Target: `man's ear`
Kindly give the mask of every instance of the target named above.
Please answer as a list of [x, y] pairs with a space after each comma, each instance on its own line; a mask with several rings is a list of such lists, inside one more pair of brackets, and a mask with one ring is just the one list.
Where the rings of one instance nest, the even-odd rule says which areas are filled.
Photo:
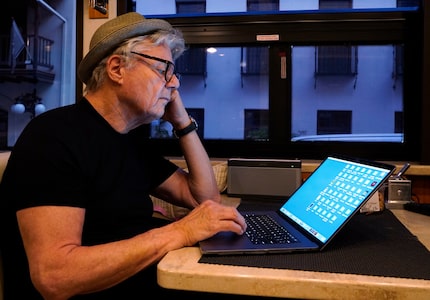
[[124, 63], [121, 57], [122, 56], [116, 55], [111, 55], [106, 62], [106, 71], [109, 78], [113, 81], [117, 83], [121, 83], [123, 78], [123, 71]]

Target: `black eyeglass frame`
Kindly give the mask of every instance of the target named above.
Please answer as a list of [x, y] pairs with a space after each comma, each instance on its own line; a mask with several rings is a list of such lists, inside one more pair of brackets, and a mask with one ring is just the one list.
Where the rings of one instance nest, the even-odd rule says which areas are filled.
[[[145, 54], [133, 51], [130, 52], [133, 54], [135, 54], [142, 57], [158, 61], [166, 64], [166, 67], [164, 71], [164, 76], [166, 83], [169, 83], [172, 79], [174, 75], [179, 79], [180, 77], [180, 75], [176, 73], [175, 72], [175, 65], [173, 62], [157, 57], [152, 56]], [[173, 70], [171, 71], [169, 73], [169, 70]]]

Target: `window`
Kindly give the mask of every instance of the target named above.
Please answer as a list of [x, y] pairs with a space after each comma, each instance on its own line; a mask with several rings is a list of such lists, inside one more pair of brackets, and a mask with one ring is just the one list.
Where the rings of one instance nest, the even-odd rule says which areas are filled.
[[403, 49], [403, 45], [394, 45], [393, 48], [393, 56], [394, 60], [393, 67], [394, 70], [393, 71], [395, 77], [403, 75], [403, 62], [404, 58]]
[[403, 75], [403, 71], [404, 57], [403, 45], [394, 45], [393, 48], [393, 70], [392, 74], [393, 82], [393, 88], [396, 89], [397, 85], [397, 80]]
[[204, 13], [206, 10], [206, 1], [194, 1], [180, 0], [176, 0], [176, 11], [178, 14], [197, 13]]
[[[173, 130], [172, 125], [168, 122], [161, 119], [152, 122], [150, 128], [150, 134], [151, 138], [158, 139], [173, 139], [174, 137], [172, 130]], [[198, 125], [197, 133], [202, 140], [204, 137], [205, 124], [204, 109], [200, 108], [187, 108], [188, 113], [195, 119]]]
[[319, 9], [347, 9], [352, 8], [352, 0], [319, 0]]
[[420, 6], [420, 0], [397, 0], [397, 7], [412, 7], [416, 6], [416, 7]]
[[[345, 46], [317, 46], [315, 50], [315, 76], [314, 89], [317, 85], [317, 78], [320, 76], [357, 76], [357, 66], [358, 62], [357, 47]], [[356, 81], [354, 81], [353, 88], [355, 89], [356, 85]]]
[[189, 48], [177, 59], [175, 63], [175, 67], [176, 71], [183, 75], [206, 75], [206, 49], [198, 48]]
[[244, 75], [251, 75], [268, 74], [269, 70], [268, 62], [269, 58], [268, 54], [269, 54], [267, 47], [241, 47], [241, 73]]
[[241, 55], [240, 68], [242, 77], [241, 78], [241, 87], [244, 88], [244, 80], [243, 76], [261, 76], [269, 74], [269, 49], [266, 47], [241, 47]]
[[394, 132], [397, 133], [403, 133], [404, 124], [403, 123], [403, 111], [396, 111], [394, 121], [395, 119], [394, 126]]
[[317, 135], [330, 134], [351, 134], [351, 129], [352, 111], [345, 111], [323, 110], [317, 110]]
[[187, 108], [188, 113], [195, 119], [198, 125], [198, 129], [197, 132], [200, 138], [203, 139], [204, 139], [205, 124], [205, 120], [204, 109], [200, 108]]
[[[195, 46], [197, 50], [206, 51], [207, 48], [213, 48], [217, 50], [206, 54], [207, 67], [209, 71], [207, 75], [207, 87], [202, 87], [199, 76], [182, 75], [181, 80], [180, 93], [189, 113], [191, 108], [203, 107], [205, 112], [204, 117], [198, 124], [205, 125], [204, 136], [206, 140], [239, 140], [258, 138], [255, 134], [247, 135], [248, 131], [257, 131], [266, 132], [266, 140], [268, 129], [268, 109], [269, 104], [268, 87], [268, 73], [256, 72], [251, 76], [243, 77], [241, 73], [242, 57], [242, 47], [227, 47], [207, 45], [200, 47]], [[264, 59], [268, 60], [267, 46], [261, 53], [266, 52]], [[210, 124], [217, 124], [216, 127]]]
[[317, 46], [315, 53], [316, 57], [315, 72], [316, 75], [355, 75], [357, 72], [357, 47], [345, 46]]
[[[245, 75], [268, 74], [268, 49], [263, 47], [242, 47], [241, 60], [241, 73]], [[279, 11], [279, 0], [247, 0], [247, 12], [262, 11]]]
[[247, 0], [247, 11], [279, 11], [279, 0]]
[[[176, 70], [179, 74], [184, 75], [200, 75], [204, 81], [204, 85], [206, 88], [206, 49], [196, 48], [191, 47], [184, 52], [182, 56], [177, 59], [175, 63]], [[206, 1], [196, 1], [176, 0], [176, 12], [179, 14], [183, 14], [206, 13]]]
[[[181, 81], [180, 92], [186, 108], [204, 108], [204, 144], [211, 157], [282, 157], [319, 158], [333, 152], [387, 160], [419, 160], [420, 152], [420, 116], [421, 65], [422, 56], [412, 54], [417, 49], [421, 49], [421, 42], [415, 34], [421, 31], [421, 13], [419, 8], [397, 9], [394, 3], [370, 2], [365, 0], [347, 1], [318, 1], [314, 3], [290, 0], [281, 1], [277, 13], [247, 14], [248, 7], [241, 7], [236, 1], [230, 3], [232, 11], [221, 7], [218, 14], [214, 5], [207, 6], [205, 15], [190, 18], [165, 14], [165, 18], [182, 31], [190, 48], [217, 50], [211, 53], [206, 52], [206, 89], [201, 84], [201, 77], [186, 74]], [[397, 76], [396, 89], [392, 87], [395, 60], [393, 52], [399, 45], [403, 53], [402, 76]], [[164, 140], [150, 139], [153, 143], [165, 145], [166, 155], [179, 155], [180, 149]], [[332, 8], [340, 4], [348, 4], [343, 8]], [[317, 138], [331, 135], [330, 140]], [[372, 140], [361, 138], [365, 136], [372, 136]], [[340, 134], [348, 137], [337, 138]], [[366, 5], [373, 5], [368, 10]]]
[[244, 109], [245, 120], [245, 124], [244, 139], [255, 140], [267, 140], [269, 136], [268, 131], [269, 124], [268, 123], [269, 115], [268, 110], [248, 109]]
[[187, 75], [200, 75], [204, 82], [204, 86], [206, 87], [207, 68], [206, 55], [206, 49], [202, 48], [188, 48], [175, 62], [175, 68], [178, 73], [182, 76]]
[[[388, 44], [374, 45], [366, 45], [360, 44], [353, 47], [357, 49], [357, 57], [361, 63], [360, 73], [354, 77], [348, 76], [323, 76], [318, 78], [318, 83], [313, 90], [309, 89], [309, 79], [303, 71], [314, 67], [310, 60], [313, 50], [311, 46], [297, 46], [293, 48], [292, 61], [292, 135], [295, 141], [312, 140], [310, 136], [314, 136], [315, 140], [323, 139], [314, 135], [347, 133], [356, 136], [355, 141], [359, 141], [359, 135], [367, 141], [369, 135], [379, 135], [379, 142], [393, 142], [394, 111], [402, 111], [405, 104], [402, 95], [403, 81], [399, 80], [398, 91], [393, 92], [391, 85], [392, 59], [392, 45]], [[316, 111], [323, 111], [322, 118], [329, 130], [319, 128], [314, 125]], [[349, 120], [338, 115], [343, 111], [351, 111], [352, 115]], [[398, 133], [396, 142], [401, 143], [404, 137]], [[340, 111], [336, 114], [332, 113], [328, 114], [327, 111]], [[361, 82], [355, 90], [356, 80]], [[338, 141], [344, 141], [345, 137], [340, 137]], [[333, 135], [330, 140], [337, 140]], [[348, 130], [336, 130], [342, 128]]]
[[[315, 76], [328, 75], [355, 75], [357, 72], [357, 48], [349, 46], [317, 46], [315, 52]], [[352, 8], [352, 0], [319, 0], [319, 10]]]

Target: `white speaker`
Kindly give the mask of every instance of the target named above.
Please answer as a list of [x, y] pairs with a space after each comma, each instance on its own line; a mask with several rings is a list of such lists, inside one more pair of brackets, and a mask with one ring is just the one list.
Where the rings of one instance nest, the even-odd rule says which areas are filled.
[[289, 196], [302, 184], [301, 164], [301, 160], [296, 159], [292, 160], [282, 159], [254, 159], [232, 158], [228, 160], [227, 187], [227, 194], [234, 197], [249, 198], [269, 197], [276, 198], [284, 198]]

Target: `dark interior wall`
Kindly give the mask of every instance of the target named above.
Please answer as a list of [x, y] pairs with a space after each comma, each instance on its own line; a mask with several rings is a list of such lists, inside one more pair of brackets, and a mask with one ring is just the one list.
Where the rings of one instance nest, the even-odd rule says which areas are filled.
[[[86, 1], [77, 1], [77, 8], [76, 25], [77, 38], [76, 61], [76, 70], [78, 67], [79, 63], [82, 59], [83, 47], [83, 24], [84, 6], [84, 2], [87, 3]], [[131, 9], [132, 5], [132, 1], [128, 0], [117, 0], [117, 14], [120, 15], [132, 10]], [[76, 79], [76, 101], [79, 101], [82, 97], [83, 85], [77, 76]]]
[[421, 162], [424, 164], [430, 164], [430, 98], [430, 32], [430, 1], [423, 1], [424, 22], [423, 35], [423, 74], [422, 111], [422, 137]]
[[[78, 69], [78, 66], [83, 57], [82, 58], [83, 48], [83, 22], [84, 6], [83, 6], [85, 1], [77, 1], [76, 26], [76, 32], [77, 36], [76, 45], [76, 70]], [[78, 77], [76, 72], [76, 88], [75, 93], [76, 97], [76, 101], [79, 101], [82, 97], [83, 84], [82, 83]]]
[[7, 5], [0, 10], [0, 34], [10, 34], [11, 22], [12, 18], [14, 18], [18, 26], [22, 33], [26, 33], [27, 23], [27, 11], [29, 7], [33, 7], [36, 5], [35, 0], [17, 0], [13, 1], [8, 1]]

